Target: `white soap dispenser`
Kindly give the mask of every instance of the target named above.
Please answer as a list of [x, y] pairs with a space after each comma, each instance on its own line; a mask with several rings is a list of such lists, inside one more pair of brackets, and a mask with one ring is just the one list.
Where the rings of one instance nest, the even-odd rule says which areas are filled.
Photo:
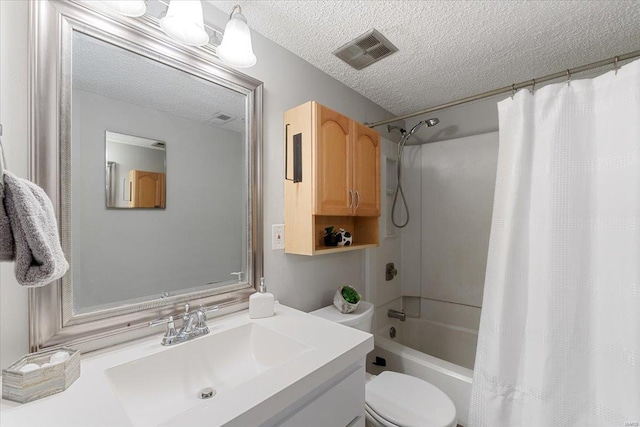
[[255, 319], [269, 317], [274, 315], [274, 295], [270, 293], [266, 292], [266, 288], [264, 278], [261, 278], [259, 287], [257, 292], [250, 296], [249, 301], [249, 319]]

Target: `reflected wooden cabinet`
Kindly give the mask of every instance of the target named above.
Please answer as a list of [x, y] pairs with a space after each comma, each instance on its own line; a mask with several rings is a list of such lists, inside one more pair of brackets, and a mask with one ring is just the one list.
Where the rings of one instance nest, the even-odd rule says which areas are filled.
[[165, 208], [165, 174], [134, 169], [129, 171], [130, 198], [129, 207], [144, 208]]
[[[378, 218], [380, 214], [380, 141], [378, 132], [315, 102], [309, 102], [285, 112], [287, 170], [285, 172], [285, 253], [311, 255], [364, 248], [378, 245]], [[342, 247], [328, 247], [323, 244], [324, 227], [343, 228], [351, 232], [354, 240], [352, 246]]]

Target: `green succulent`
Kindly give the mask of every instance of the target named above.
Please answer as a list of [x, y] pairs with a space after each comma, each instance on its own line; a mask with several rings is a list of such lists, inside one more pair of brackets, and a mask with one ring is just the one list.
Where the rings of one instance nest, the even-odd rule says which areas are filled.
[[359, 293], [352, 287], [347, 285], [345, 285], [342, 289], [342, 295], [343, 297], [348, 303], [355, 304], [359, 302], [361, 297]]

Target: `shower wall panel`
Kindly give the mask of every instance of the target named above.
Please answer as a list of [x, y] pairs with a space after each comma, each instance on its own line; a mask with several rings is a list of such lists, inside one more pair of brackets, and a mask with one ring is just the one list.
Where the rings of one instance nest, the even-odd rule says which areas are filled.
[[493, 132], [461, 138], [421, 145], [421, 266], [421, 294], [423, 298], [481, 307], [491, 220], [496, 173], [498, 140], [498, 132]]

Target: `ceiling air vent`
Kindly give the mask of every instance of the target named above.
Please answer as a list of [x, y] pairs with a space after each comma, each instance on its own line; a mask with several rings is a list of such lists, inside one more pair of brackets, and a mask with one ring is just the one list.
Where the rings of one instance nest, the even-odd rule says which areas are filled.
[[209, 121], [213, 124], [216, 125], [222, 125], [232, 121], [237, 118], [236, 117], [222, 112], [218, 112], [220, 113], [215, 114], [213, 118]]
[[388, 39], [375, 29], [372, 29], [334, 51], [333, 54], [354, 68], [360, 70], [398, 51], [398, 48], [391, 43]]

